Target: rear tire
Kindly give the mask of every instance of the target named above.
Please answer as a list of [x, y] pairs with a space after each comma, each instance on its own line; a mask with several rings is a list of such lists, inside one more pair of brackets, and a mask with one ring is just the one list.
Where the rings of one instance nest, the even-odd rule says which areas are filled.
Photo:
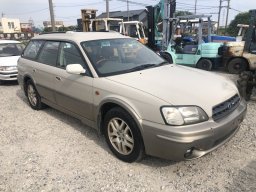
[[173, 60], [171, 55], [169, 53], [165, 52], [160, 52], [161, 57], [165, 59], [165, 60], [171, 64], [173, 64]]
[[138, 127], [136, 123], [130, 114], [121, 108], [119, 107], [115, 107], [108, 111], [104, 119], [103, 125], [103, 129], [106, 141], [109, 147], [115, 156], [122, 161], [131, 163], [132, 162], [141, 160], [144, 154], [144, 146], [142, 138]]
[[229, 73], [234, 74], [238, 74], [246, 70], [247, 70], [247, 66], [248, 66], [246, 61], [244, 59], [238, 58], [234, 58], [236, 59], [232, 59], [228, 64], [227, 69]]
[[207, 59], [202, 59], [200, 60], [199, 60], [197, 64], [197, 68], [204, 70], [211, 71], [212, 70], [212, 66], [213, 64], [211, 60]]
[[37, 110], [43, 109], [46, 106], [41, 102], [41, 98], [38, 92], [37, 91], [35, 86], [33, 82], [31, 81], [33, 80], [28, 80], [26, 83], [26, 94], [28, 99], [29, 105], [30, 105], [32, 109]]

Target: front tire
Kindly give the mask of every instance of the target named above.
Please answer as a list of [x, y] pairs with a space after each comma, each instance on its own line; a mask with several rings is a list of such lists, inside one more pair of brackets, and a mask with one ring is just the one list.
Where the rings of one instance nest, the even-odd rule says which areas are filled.
[[141, 160], [143, 156], [144, 152], [144, 147], [141, 135], [138, 127], [136, 123], [129, 113], [119, 107], [116, 107], [108, 111], [104, 119], [103, 126], [105, 138], [108, 145], [111, 150], [116, 157], [121, 160], [127, 162], [131, 163], [132, 162]]
[[228, 64], [227, 69], [229, 73], [234, 74], [238, 74], [246, 70], [247, 68], [247, 63], [244, 59], [238, 58], [234, 58], [236, 59], [232, 59]]
[[30, 105], [32, 109], [36, 110], [40, 110], [40, 109], [44, 108], [44, 104], [41, 102], [41, 98], [35, 87], [34, 82], [33, 84], [32, 80], [28, 80], [26, 83], [26, 94], [28, 99], [29, 105]]
[[211, 60], [207, 59], [202, 59], [200, 60], [199, 60], [197, 64], [197, 68], [204, 70], [211, 71], [212, 70], [212, 66], [213, 64]]

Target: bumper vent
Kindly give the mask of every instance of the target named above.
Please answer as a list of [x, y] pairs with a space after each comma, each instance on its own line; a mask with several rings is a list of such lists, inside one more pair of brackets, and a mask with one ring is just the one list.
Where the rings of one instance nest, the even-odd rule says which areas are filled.
[[212, 113], [212, 117], [214, 120], [218, 120], [229, 114], [234, 110], [235, 110], [239, 103], [240, 99], [240, 98], [237, 94], [235, 95], [229, 99], [225, 101], [224, 102], [219, 104], [214, 107], [213, 106]]

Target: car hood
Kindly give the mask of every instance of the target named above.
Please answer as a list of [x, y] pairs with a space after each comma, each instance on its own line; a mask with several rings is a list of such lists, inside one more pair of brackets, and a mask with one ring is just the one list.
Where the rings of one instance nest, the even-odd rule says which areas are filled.
[[202, 107], [210, 116], [212, 113], [212, 107], [228, 99], [238, 93], [237, 89], [234, 83], [227, 79], [221, 76], [214, 73], [188, 67], [181, 66], [175, 65], [167, 65], [159, 67], [144, 70], [115, 76], [107, 77], [108, 79], [133, 88], [145, 92], [162, 100], [172, 105], [194, 105]]
[[17, 62], [20, 56], [10, 56], [6, 57], [0, 57], [0, 66], [17, 66]]

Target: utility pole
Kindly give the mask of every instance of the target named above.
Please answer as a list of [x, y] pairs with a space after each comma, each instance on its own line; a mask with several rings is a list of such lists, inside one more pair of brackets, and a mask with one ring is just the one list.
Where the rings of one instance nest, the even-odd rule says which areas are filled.
[[219, 8], [218, 17], [217, 30], [217, 34], [219, 34], [220, 21], [220, 17], [222, 5], [222, 0], [220, 0]]
[[129, 0], [127, 0], [127, 19], [129, 22]]
[[49, 5], [50, 15], [51, 19], [52, 31], [56, 31], [55, 24], [54, 13], [52, 0], [49, 0]]
[[196, 16], [197, 8], [197, 0], [195, 0], [195, 14]]
[[230, 0], [226, 0], [228, 1], [227, 10], [226, 17], [225, 30], [225, 34], [226, 36], [227, 27], [229, 14], [230, 4]]
[[109, 0], [106, 0], [106, 10], [107, 18], [109, 18]]

